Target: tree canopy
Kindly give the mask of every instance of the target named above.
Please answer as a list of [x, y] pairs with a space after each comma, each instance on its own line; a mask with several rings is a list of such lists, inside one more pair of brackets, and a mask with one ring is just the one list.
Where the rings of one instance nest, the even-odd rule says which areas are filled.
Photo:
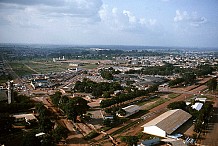
[[210, 79], [207, 83], [208, 89], [211, 90], [215, 90], [217, 87], [217, 82], [216, 78], [214, 78]]

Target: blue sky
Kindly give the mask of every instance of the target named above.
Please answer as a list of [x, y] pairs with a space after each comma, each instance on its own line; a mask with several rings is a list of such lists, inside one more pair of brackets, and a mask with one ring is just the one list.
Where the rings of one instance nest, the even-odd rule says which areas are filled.
[[204, 47], [218, 47], [218, 0], [0, 0], [0, 43], [21, 43], [54, 44], [101, 45], [135, 45], [158, 46]]

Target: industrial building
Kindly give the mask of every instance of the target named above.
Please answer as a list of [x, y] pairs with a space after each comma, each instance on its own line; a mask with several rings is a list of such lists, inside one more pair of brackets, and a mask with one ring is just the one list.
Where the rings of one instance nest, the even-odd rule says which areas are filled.
[[122, 108], [126, 113], [125, 116], [123, 116], [119, 114], [117, 115], [120, 117], [127, 117], [138, 112], [140, 109], [140, 107], [136, 105], [132, 105]]
[[190, 114], [180, 109], [176, 109], [174, 110], [170, 110], [164, 113], [147, 123], [142, 126], [143, 128], [143, 132], [149, 134], [161, 137], [166, 137], [171, 134], [182, 125], [192, 117]]

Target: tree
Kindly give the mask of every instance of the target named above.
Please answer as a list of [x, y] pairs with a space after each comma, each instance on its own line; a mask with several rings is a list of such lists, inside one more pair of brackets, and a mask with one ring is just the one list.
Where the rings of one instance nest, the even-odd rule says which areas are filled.
[[113, 80], [113, 76], [111, 72], [106, 70], [102, 70], [101, 72], [101, 76], [106, 79], [109, 80]]
[[216, 78], [214, 78], [210, 79], [207, 83], [208, 89], [214, 91], [217, 87], [217, 82]]
[[187, 72], [183, 74], [182, 77], [184, 80], [185, 84], [191, 84], [195, 81], [196, 77], [196, 75], [192, 72]]
[[79, 116], [80, 116], [86, 113], [87, 110], [89, 109], [88, 102], [84, 99], [80, 97], [74, 97], [72, 100], [71, 98], [67, 104], [63, 106], [63, 108], [67, 115], [69, 119], [72, 119], [75, 123], [78, 115]]
[[178, 102], [173, 102], [168, 105], [167, 108], [172, 109], [181, 109], [186, 110], [186, 103], [183, 101], [176, 101]]
[[126, 115], [126, 111], [121, 108], [120, 108], [117, 113], [122, 116], [125, 116]]
[[39, 119], [39, 129], [44, 132], [46, 133], [50, 132], [53, 128], [54, 127], [54, 123], [52, 122], [51, 121], [48, 117], [43, 118], [45, 119]]
[[10, 132], [13, 127], [12, 128], [12, 124], [14, 123], [15, 118], [14, 117], [10, 117], [9, 114], [3, 113], [1, 113], [0, 116], [0, 135], [6, 133]]
[[31, 132], [27, 132], [23, 138], [23, 141], [22, 146], [40, 146], [41, 145], [40, 140], [41, 139], [39, 139], [34, 135], [38, 133], [35, 131], [29, 131]]
[[68, 135], [69, 132], [68, 129], [62, 126], [58, 125], [56, 129], [53, 130], [52, 135], [53, 138], [56, 143], [60, 141], [62, 138], [66, 139]]
[[125, 144], [129, 144], [127, 145], [129, 146], [137, 145], [137, 143], [139, 140], [140, 139], [136, 136], [123, 136], [122, 138], [121, 136], [121, 141], [127, 143]]

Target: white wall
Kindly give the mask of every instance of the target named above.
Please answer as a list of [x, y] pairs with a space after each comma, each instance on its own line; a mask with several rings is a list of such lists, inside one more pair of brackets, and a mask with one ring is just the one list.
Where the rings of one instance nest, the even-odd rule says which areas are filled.
[[150, 126], [148, 127], [144, 127], [144, 131], [142, 132], [149, 134], [161, 137], [166, 137], [166, 132], [156, 126]]

